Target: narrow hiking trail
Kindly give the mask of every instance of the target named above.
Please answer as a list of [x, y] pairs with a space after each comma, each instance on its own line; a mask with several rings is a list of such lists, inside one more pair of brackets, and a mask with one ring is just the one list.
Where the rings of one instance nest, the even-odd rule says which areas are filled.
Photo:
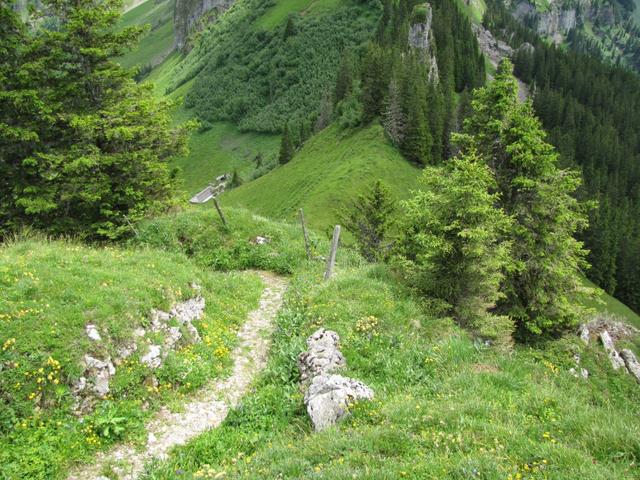
[[68, 480], [109, 480], [100, 474], [108, 467], [118, 474], [118, 480], [136, 480], [142, 472], [146, 463], [154, 459], [165, 459], [172, 447], [186, 443], [209, 429], [219, 426], [225, 419], [230, 409], [234, 408], [246, 392], [257, 375], [266, 365], [271, 336], [276, 315], [281, 306], [287, 285], [286, 280], [268, 272], [256, 272], [266, 285], [257, 309], [249, 313], [248, 319], [238, 333], [238, 344], [232, 353], [233, 369], [229, 377], [215, 382], [196, 393], [185, 403], [183, 411], [174, 413], [163, 407], [147, 425], [147, 442], [144, 450], [128, 444], [119, 445], [110, 451], [98, 454], [93, 464], [80, 466], [67, 477]]

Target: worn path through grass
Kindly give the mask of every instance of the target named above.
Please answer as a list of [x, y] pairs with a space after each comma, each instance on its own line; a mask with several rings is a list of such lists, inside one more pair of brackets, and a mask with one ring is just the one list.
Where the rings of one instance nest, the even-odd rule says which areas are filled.
[[184, 409], [179, 412], [172, 412], [164, 407], [147, 426], [148, 437], [144, 450], [138, 450], [135, 446], [125, 444], [98, 456], [93, 464], [82, 466], [69, 476], [67, 480], [84, 480], [104, 478], [117, 478], [121, 480], [132, 480], [138, 478], [148, 461], [166, 458], [172, 447], [182, 445], [209, 429], [219, 426], [226, 417], [230, 409], [235, 407], [246, 392], [256, 376], [266, 364], [273, 323], [282, 302], [287, 283], [282, 278], [268, 272], [257, 272], [266, 286], [257, 309], [249, 313], [248, 320], [238, 334], [239, 342], [232, 354], [233, 364], [233, 371], [230, 376], [202, 390], [184, 405]]

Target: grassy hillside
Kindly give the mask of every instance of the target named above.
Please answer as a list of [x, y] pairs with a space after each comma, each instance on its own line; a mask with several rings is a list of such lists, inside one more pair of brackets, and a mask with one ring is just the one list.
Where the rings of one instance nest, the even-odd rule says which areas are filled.
[[279, 0], [263, 14], [256, 25], [267, 30], [272, 30], [281, 25], [286, 21], [289, 15], [296, 13], [302, 13], [305, 15], [315, 12], [332, 9], [349, 0], [286, 0], [288, 1]]
[[275, 161], [279, 145], [279, 136], [275, 135], [249, 132], [243, 134], [233, 124], [222, 122], [216, 122], [208, 130], [194, 133], [191, 137], [189, 143], [189, 155], [174, 160], [174, 165], [181, 169], [180, 179], [184, 190], [190, 196], [206, 187], [208, 183], [214, 180], [217, 176], [237, 170], [241, 178], [250, 178], [256, 168], [256, 159], [258, 155], [262, 156], [264, 162]]
[[[585, 348], [575, 336], [534, 347], [519, 346], [508, 356], [477, 344], [449, 320], [435, 317], [393, 280], [384, 266], [358, 267], [342, 255], [338, 276], [331, 282], [319, 282], [321, 266], [308, 268], [296, 276], [285, 310], [280, 314], [271, 362], [255, 393], [246, 399], [218, 430], [209, 432], [174, 452], [168, 461], [150, 467], [145, 480], [182, 478], [275, 479], [473, 479], [499, 480], [530, 479], [565, 480], [572, 477], [590, 480], [638, 478], [640, 451], [640, 389], [631, 377], [611, 370], [607, 356], [598, 344]], [[321, 326], [337, 330], [348, 365], [345, 375], [360, 379], [375, 389], [376, 400], [356, 405], [354, 415], [346, 421], [321, 433], [313, 433], [304, 408], [298, 382], [296, 356], [305, 349], [305, 338]], [[577, 379], [568, 372], [578, 351], [591, 374], [588, 380]]]
[[417, 184], [419, 169], [408, 163], [388, 141], [379, 124], [367, 128], [354, 131], [341, 131], [335, 126], [330, 127], [308, 141], [289, 163], [274, 170], [252, 182], [224, 194], [222, 202], [245, 207], [260, 214], [278, 218], [293, 219], [299, 208], [303, 207], [310, 225], [323, 229], [329, 227], [336, 221], [335, 210], [369, 186], [375, 180], [382, 179], [397, 198], [405, 198]]
[[124, 14], [119, 22], [122, 28], [133, 25], [145, 25], [149, 29], [141, 39], [138, 47], [118, 60], [124, 67], [143, 67], [150, 68], [159, 65], [162, 61], [172, 50], [174, 41], [173, 22], [173, 0], [147, 0]]
[[[65, 468], [74, 460], [91, 458], [95, 452], [125, 438], [135, 440], [145, 438], [143, 427], [145, 418], [162, 403], [173, 402], [224, 372], [229, 365], [229, 353], [236, 340], [235, 331], [245, 320], [248, 311], [256, 307], [263, 286], [258, 277], [248, 274], [222, 274], [204, 270], [182, 254], [150, 249], [92, 248], [73, 243], [28, 240], [8, 243], [0, 247], [0, 366], [0, 479], [55, 479], [64, 477]], [[139, 342], [139, 349], [122, 364], [117, 362], [109, 396], [97, 404], [93, 412], [80, 418], [72, 413], [74, 403], [70, 386], [83, 374], [82, 359], [86, 353], [100, 359], [118, 358], [117, 350], [132, 340], [134, 328], [148, 327], [151, 308], [167, 309], [176, 302], [193, 297], [196, 293], [191, 286], [195, 281], [206, 301], [205, 317], [195, 325], [200, 330], [204, 322], [211, 340], [188, 347], [182, 345], [168, 357], [161, 368], [153, 372], [139, 360], [146, 353], [145, 340]], [[84, 332], [87, 324], [95, 325], [103, 338], [100, 342], [91, 341]], [[159, 382], [158, 388], [150, 387], [149, 379], [153, 374]]]

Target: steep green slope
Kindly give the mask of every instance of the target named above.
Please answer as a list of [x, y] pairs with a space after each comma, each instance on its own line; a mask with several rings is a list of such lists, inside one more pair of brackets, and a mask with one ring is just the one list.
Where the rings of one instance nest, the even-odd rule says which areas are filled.
[[173, 12], [174, 2], [170, 0], [147, 0], [141, 4], [125, 13], [121, 18], [120, 25], [124, 27], [135, 25], [142, 25], [147, 26], [148, 30], [141, 39], [138, 47], [118, 60], [123, 67], [139, 67], [147, 71], [160, 64], [171, 51], [174, 43], [173, 24]]
[[243, 206], [264, 215], [290, 219], [294, 217], [299, 207], [304, 208], [310, 225], [320, 228], [326, 228], [336, 221], [335, 210], [366, 188], [375, 180], [382, 179], [397, 198], [405, 198], [416, 184], [420, 169], [407, 162], [387, 140], [381, 127], [375, 125], [368, 128], [354, 131], [341, 131], [334, 125], [309, 140], [289, 163], [274, 170], [252, 182], [226, 193], [223, 197], [224, 202], [234, 205]]
[[[333, 86], [342, 50], [365, 43], [375, 29], [379, 11], [374, 3], [363, 3], [352, 0], [313, 2], [273, 2], [266, 0], [245, 0], [236, 4], [202, 34], [200, 41], [180, 65], [175, 67], [170, 91], [195, 78], [193, 85], [186, 97], [186, 107], [194, 109], [198, 117], [210, 121], [232, 121], [246, 131], [280, 132], [285, 122], [306, 122], [317, 113], [323, 94]], [[284, 20], [292, 11], [291, 28], [287, 29]]]

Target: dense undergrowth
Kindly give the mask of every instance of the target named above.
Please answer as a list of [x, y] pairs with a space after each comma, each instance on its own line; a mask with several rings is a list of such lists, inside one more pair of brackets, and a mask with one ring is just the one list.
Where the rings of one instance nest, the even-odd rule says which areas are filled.
[[[265, 14], [272, 16], [272, 1], [252, 0], [237, 4], [207, 31], [202, 34], [200, 43], [181, 64], [176, 67], [174, 81], [169, 91], [196, 77], [192, 88], [186, 97], [186, 106], [194, 108], [199, 118], [209, 121], [228, 120], [238, 124], [242, 129], [266, 132], [279, 132], [287, 121], [305, 121], [317, 112], [324, 92], [333, 87], [341, 52], [346, 48], [355, 47], [366, 41], [375, 27], [378, 12], [370, 3], [360, 4], [353, 0], [341, 2], [330, 9], [313, 9], [302, 14], [292, 13], [293, 30], [287, 35], [283, 25], [276, 28], [271, 19], [265, 27], [260, 25], [261, 16]], [[282, 19], [279, 13], [274, 19]]]
[[[320, 283], [320, 267], [308, 267], [296, 275], [276, 329], [271, 361], [255, 392], [244, 400], [221, 427], [174, 451], [169, 461], [151, 466], [144, 479], [201, 478], [267, 478], [386, 479], [409, 478], [496, 479], [637, 478], [640, 446], [637, 418], [640, 393], [631, 377], [611, 371], [606, 355], [598, 345], [586, 348], [572, 337], [533, 347], [519, 346], [508, 356], [478, 344], [448, 319], [436, 319], [395, 282], [384, 266], [361, 266], [354, 259], [342, 256], [339, 275], [332, 282]], [[374, 402], [358, 404], [351, 419], [322, 433], [314, 433], [304, 410], [295, 357], [305, 349], [305, 338], [320, 326], [334, 329], [341, 335], [341, 348], [349, 363], [345, 374], [362, 380], [372, 386], [377, 394]], [[591, 374], [589, 380], [576, 379], [568, 372], [578, 351]]]
[[[159, 249], [106, 247], [94, 248], [70, 242], [28, 239], [6, 243], [0, 250], [0, 478], [60, 479], [71, 462], [90, 459], [95, 452], [123, 439], [139, 441], [145, 438], [143, 426], [146, 418], [162, 403], [179, 404], [182, 397], [228, 371], [230, 352], [236, 341], [235, 330], [245, 321], [247, 313], [256, 306], [263, 286], [257, 276], [243, 273], [216, 273], [203, 268], [183, 254]], [[71, 386], [82, 374], [81, 359], [86, 353], [99, 358], [117, 358], [118, 347], [131, 340], [133, 329], [149, 325], [151, 308], [167, 309], [176, 302], [193, 297], [196, 293], [191, 286], [195, 281], [206, 301], [205, 317], [194, 323], [205, 339], [197, 345], [180, 344], [178, 349], [169, 355], [160, 369], [153, 371], [139, 360], [146, 350], [143, 346], [116, 369], [107, 398], [99, 402], [93, 412], [80, 416], [74, 415]], [[91, 342], [84, 331], [87, 324], [95, 324], [103, 339], [98, 342]], [[152, 373], [159, 385], [147, 382]], [[218, 256], [230, 255], [223, 249], [217, 249]], [[243, 265], [261, 267], [249, 259]], [[225, 263], [212, 261], [216, 266]]]

